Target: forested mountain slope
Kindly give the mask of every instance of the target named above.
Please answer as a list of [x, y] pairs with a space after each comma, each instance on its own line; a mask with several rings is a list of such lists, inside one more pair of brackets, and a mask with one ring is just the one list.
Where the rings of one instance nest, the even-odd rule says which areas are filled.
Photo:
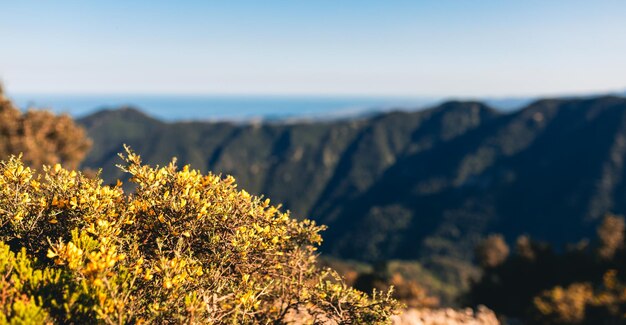
[[178, 157], [179, 161], [197, 168], [235, 176], [242, 188], [257, 194], [265, 194], [290, 209], [296, 217], [309, 217], [328, 225], [323, 250], [339, 256], [371, 261], [390, 258], [415, 258], [441, 256], [469, 259], [475, 242], [487, 233], [501, 232], [510, 240], [523, 233], [558, 245], [592, 235], [600, 216], [607, 212], [626, 213], [626, 187], [624, 181], [624, 157], [626, 153], [626, 99], [618, 97], [600, 97], [588, 99], [553, 99], [537, 101], [516, 112], [504, 114], [477, 102], [449, 102], [424, 111], [387, 113], [368, 118], [327, 122], [233, 124], [228, 122], [193, 122], [163, 123], [131, 108], [103, 111], [80, 119], [95, 143], [83, 166], [97, 169], [104, 165], [103, 178], [113, 181], [121, 175], [114, 166], [123, 143], [129, 144], [150, 164], [165, 164], [172, 155]]

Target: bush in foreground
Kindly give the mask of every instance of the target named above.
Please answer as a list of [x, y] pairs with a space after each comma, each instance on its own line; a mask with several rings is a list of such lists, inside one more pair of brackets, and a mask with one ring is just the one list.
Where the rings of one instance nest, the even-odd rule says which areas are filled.
[[323, 228], [309, 221], [298, 222], [265, 200], [236, 189], [233, 178], [201, 174], [186, 167], [178, 171], [174, 161], [167, 167], [155, 168], [141, 164], [140, 157], [127, 149], [122, 170], [129, 173], [136, 189], [131, 193], [124, 193], [121, 184], [103, 187], [102, 180], [64, 169], [60, 166], [44, 167], [40, 174], [24, 166], [20, 159], [14, 157], [0, 165], [0, 322], [111, 323], [286, 323], [298, 317], [317, 323], [387, 323], [397, 304], [388, 294], [374, 293], [370, 297], [345, 285], [333, 271], [315, 268], [315, 250], [321, 239], [319, 233]]

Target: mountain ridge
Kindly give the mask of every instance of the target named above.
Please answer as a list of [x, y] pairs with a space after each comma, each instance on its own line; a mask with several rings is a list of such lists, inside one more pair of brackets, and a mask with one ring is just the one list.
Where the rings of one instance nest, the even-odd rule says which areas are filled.
[[[100, 112], [79, 120], [94, 141], [94, 149], [85, 161], [84, 167], [113, 166], [123, 143], [130, 144], [148, 163], [164, 165], [174, 155], [180, 162], [202, 170], [234, 175], [241, 186], [252, 193], [266, 195], [292, 211], [297, 218], [308, 217], [329, 225], [322, 251], [339, 256], [369, 261], [387, 258], [423, 258], [429, 256], [451, 256], [464, 260], [471, 260], [472, 246], [486, 233], [501, 232], [512, 242], [517, 235], [526, 234], [558, 245], [591, 236], [598, 218], [606, 212], [626, 213], [626, 185], [623, 179], [626, 150], [626, 99], [614, 95], [589, 98], [536, 100], [518, 111], [504, 113], [479, 102], [450, 101], [429, 109], [412, 112], [394, 111], [360, 119], [298, 123], [164, 122], [128, 110]], [[102, 176], [111, 181], [120, 176], [113, 167], [105, 167]]]

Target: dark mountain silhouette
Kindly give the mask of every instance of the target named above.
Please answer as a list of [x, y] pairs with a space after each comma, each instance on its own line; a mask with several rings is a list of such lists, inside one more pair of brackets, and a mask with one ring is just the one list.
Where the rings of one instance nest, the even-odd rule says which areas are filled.
[[539, 100], [513, 113], [502, 113], [478, 102], [449, 102], [430, 109], [414, 112], [391, 112], [361, 119], [304, 123], [261, 123], [197, 122], [163, 123], [131, 108], [99, 112], [80, 120], [95, 143], [83, 166], [94, 168], [105, 166], [103, 177], [112, 181], [121, 175], [113, 166], [123, 143], [130, 144], [148, 163], [165, 165], [171, 156], [177, 156], [180, 162], [207, 171], [234, 175], [242, 188], [257, 194], [264, 194], [291, 210], [296, 217], [308, 217], [328, 225], [323, 250], [338, 256], [373, 261], [385, 258], [431, 258], [441, 256], [469, 261], [475, 243], [488, 233], [500, 232], [510, 241], [522, 234], [557, 245], [593, 236], [595, 227], [605, 212], [626, 213], [626, 184], [624, 180], [624, 160], [626, 153], [626, 98], [605, 96], [596, 98]]

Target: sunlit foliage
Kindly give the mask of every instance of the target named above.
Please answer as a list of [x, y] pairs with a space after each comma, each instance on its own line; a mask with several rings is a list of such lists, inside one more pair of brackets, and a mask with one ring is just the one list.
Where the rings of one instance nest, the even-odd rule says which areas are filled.
[[597, 232], [598, 238], [600, 242], [600, 245], [598, 249], [598, 255], [604, 259], [612, 259], [618, 249], [623, 248], [624, 242], [624, 231], [626, 227], [624, 218], [610, 214], [607, 214], [603, 220], [602, 224], [598, 227]]
[[54, 165], [38, 173], [14, 157], [0, 165], [0, 258], [1, 322], [19, 322], [24, 319], [34, 322], [81, 323], [287, 323], [299, 317], [314, 323], [385, 323], [397, 306], [389, 293], [374, 292], [370, 297], [345, 285], [332, 271], [315, 267], [315, 247], [322, 241], [319, 232], [324, 228], [308, 220], [298, 222], [269, 201], [237, 189], [233, 178], [202, 174], [186, 166], [179, 171], [174, 162], [165, 167], [152, 167], [142, 164], [139, 156], [127, 149], [121, 169], [128, 174], [135, 190], [125, 194], [121, 183], [107, 187], [101, 180]]
[[516, 318], [539, 324], [626, 324], [626, 252], [624, 248], [624, 217], [607, 214], [597, 228], [597, 239], [592, 241], [584, 239], [576, 243], [568, 244], [565, 250], [557, 251], [547, 244], [532, 240], [527, 236], [518, 237], [516, 251], [495, 267], [483, 263], [483, 275], [479, 282], [475, 283], [466, 298], [470, 305], [484, 303], [502, 316]]
[[597, 324], [602, 323], [621, 324], [626, 322], [626, 283], [619, 279], [615, 270], [610, 270], [604, 274], [602, 284], [594, 287], [589, 283], [574, 283], [565, 288], [558, 286], [544, 292], [533, 299], [533, 310], [536, 321], [548, 324]]
[[0, 84], [0, 159], [5, 159], [12, 155], [22, 153], [22, 161], [27, 165], [39, 168], [43, 164], [53, 164], [60, 163], [69, 168], [75, 169], [83, 159], [91, 145], [91, 141], [87, 139], [85, 130], [79, 126], [67, 115], [57, 115], [45, 110], [29, 110], [23, 114], [5, 95]]
[[[440, 302], [438, 298], [431, 295], [425, 287], [414, 279], [407, 278], [395, 269], [393, 272], [388, 263], [378, 263], [372, 272], [368, 272], [360, 273], [354, 280], [353, 286], [358, 289], [365, 292], [369, 292], [373, 290], [386, 291], [393, 287], [393, 297], [408, 307], [413, 308], [429, 308], [438, 307]], [[423, 278], [419, 279], [423, 281], [427, 279]]]
[[475, 250], [475, 256], [479, 263], [483, 267], [494, 267], [504, 262], [509, 254], [509, 248], [505, 241], [503, 236], [499, 234], [492, 234], [480, 242], [477, 246]]
[[533, 299], [533, 303], [538, 315], [537, 320], [543, 323], [554, 324], [573, 324], [580, 323], [584, 320], [585, 314], [585, 307], [590, 302], [593, 297], [593, 291], [592, 286], [588, 283], [575, 283], [565, 288], [559, 286], [544, 292]]

